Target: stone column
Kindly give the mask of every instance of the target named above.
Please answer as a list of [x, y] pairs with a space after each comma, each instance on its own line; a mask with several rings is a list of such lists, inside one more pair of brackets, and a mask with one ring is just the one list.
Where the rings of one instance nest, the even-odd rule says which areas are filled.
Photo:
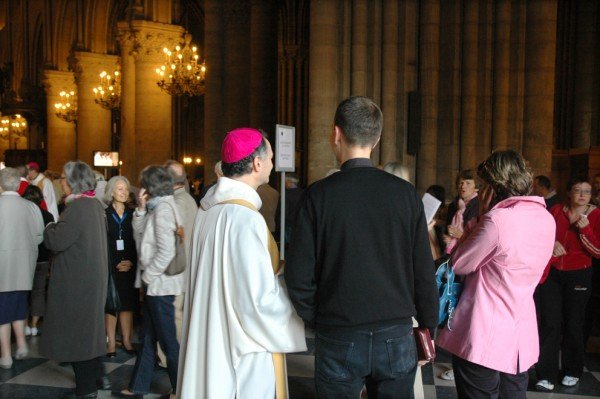
[[204, 41], [207, 66], [206, 81], [204, 133], [204, 161], [205, 185], [215, 180], [214, 166], [221, 158], [221, 145], [225, 132], [225, 124], [222, 117], [224, 104], [223, 100], [224, 70], [225, 65], [223, 60], [224, 52], [222, 29], [222, 5], [220, 0], [205, 0], [205, 12]]
[[368, 77], [367, 70], [367, 63], [373, 61], [368, 59], [368, 47], [367, 43], [368, 39], [369, 31], [373, 29], [373, 26], [369, 26], [368, 15], [368, 9], [367, 0], [354, 0], [352, 4], [352, 13], [351, 34], [352, 38], [351, 55], [352, 59], [351, 84], [350, 93], [353, 95], [360, 95], [367, 96], [367, 81]]
[[135, 126], [135, 61], [133, 54], [135, 43], [135, 34], [129, 30], [129, 23], [125, 22], [118, 23], [120, 45], [121, 49], [121, 97], [120, 106], [121, 140], [119, 149], [122, 165], [120, 169], [120, 173], [128, 178], [133, 184], [137, 184], [137, 168], [135, 163], [136, 153]]
[[330, 148], [329, 139], [333, 129], [333, 122], [335, 111], [339, 101], [338, 95], [338, 82], [339, 78], [338, 63], [338, 27], [339, 21], [333, 16], [338, 15], [337, 1], [313, 1], [310, 7], [310, 37], [309, 94], [308, 149], [309, 153], [308, 166], [308, 184], [324, 177], [325, 173], [336, 164], [335, 159]]
[[47, 141], [46, 145], [48, 157], [48, 169], [55, 171], [60, 172], [66, 162], [77, 159], [77, 149], [76, 145], [77, 139], [76, 124], [72, 123], [66, 122], [56, 116], [55, 111], [55, 103], [60, 102], [60, 98], [59, 93], [63, 90], [68, 91], [76, 89], [75, 81], [73, 72], [69, 72], [50, 70], [44, 70], [44, 86], [46, 94], [47, 126]]
[[277, 22], [278, 24], [276, 2], [272, 2], [260, 0], [252, 0], [250, 14], [250, 78], [249, 97], [250, 125], [264, 129], [274, 137], [277, 109]]
[[548, 173], [551, 169], [553, 141], [554, 91], [555, 75], [556, 40], [557, 0], [531, 0], [527, 5], [527, 23], [525, 67], [524, 129], [524, 144], [523, 153], [533, 169], [542, 173]]
[[439, 74], [439, 49], [440, 39], [439, 35], [440, 15], [440, 7], [439, 0], [423, 0], [421, 4], [420, 29], [421, 33], [419, 57], [419, 73], [420, 91], [422, 96], [421, 109], [421, 115], [422, 119], [420, 148], [418, 153], [416, 175], [416, 184], [418, 189], [424, 191], [428, 185], [436, 183], [437, 153], [438, 118], [438, 108], [439, 98], [438, 94]]
[[399, 7], [398, 2], [384, 2], [383, 17], [383, 59], [382, 82], [382, 97], [381, 106], [383, 114], [383, 130], [380, 144], [381, 152], [380, 162], [384, 165], [388, 162], [399, 160], [401, 159], [402, 141], [398, 142], [397, 137], [398, 125], [397, 127], [398, 98], [404, 95], [405, 89], [398, 84], [399, 64], [398, 50], [399, 26], [398, 9]]
[[460, 156], [461, 96], [461, 60], [463, 1], [458, 0], [452, 2], [444, 1], [440, 2], [440, 14], [444, 16], [440, 23], [440, 75], [444, 77], [439, 81], [439, 104], [438, 137], [437, 148], [438, 152], [436, 182], [446, 187], [448, 197], [455, 195], [455, 188], [453, 184], [459, 168]]
[[86, 52], [76, 52], [76, 77], [78, 96], [78, 131], [77, 152], [80, 160], [86, 162], [93, 167], [93, 151], [111, 151], [111, 117], [110, 112], [94, 102], [95, 96], [92, 89], [100, 83], [99, 73], [105, 71], [111, 75], [117, 68], [118, 56]]
[[181, 43], [184, 31], [182, 27], [178, 26], [138, 20], [133, 20], [130, 27], [134, 35], [133, 53], [135, 60], [135, 146], [133, 159], [123, 159], [124, 164], [132, 164], [126, 169], [131, 171], [128, 177], [135, 182], [140, 171], [149, 164], [160, 164], [170, 158], [172, 153], [172, 105], [171, 96], [160, 89], [157, 85], [157, 75], [155, 70], [164, 64], [163, 48], [172, 48]]
[[494, 149], [508, 149], [508, 143], [509, 91], [510, 73], [511, 29], [511, 0], [499, 0], [496, 5], [495, 47], [494, 50], [494, 82], [493, 105], [492, 138], [492, 145]]
[[480, 110], [478, 94], [478, 55], [479, 15], [479, 1], [466, 1], [463, 6], [464, 12], [462, 44], [461, 93], [461, 114], [460, 169], [468, 169], [476, 167], [475, 163], [478, 157], [476, 145], [477, 139], [478, 118]]
[[587, 148], [592, 145], [596, 144], [597, 128], [597, 115], [593, 115], [597, 112], [598, 85], [597, 72], [598, 56], [597, 52], [598, 46], [598, 3], [582, 1], [577, 3], [577, 11], [575, 57], [573, 112], [572, 147], [577, 148]]

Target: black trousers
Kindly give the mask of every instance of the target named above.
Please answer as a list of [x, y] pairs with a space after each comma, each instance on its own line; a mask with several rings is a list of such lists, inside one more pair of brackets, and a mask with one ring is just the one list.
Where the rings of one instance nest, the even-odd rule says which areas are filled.
[[458, 399], [525, 399], [528, 382], [528, 375], [527, 371], [514, 375], [501, 372], [473, 363], [469, 361], [453, 355], [452, 362], [454, 373]]
[[559, 348], [562, 352], [562, 362], [564, 374], [575, 377], [581, 377], [583, 371], [585, 354], [583, 326], [584, 325], [586, 305], [589, 299], [591, 290], [592, 268], [570, 271], [560, 271], [552, 268], [546, 281], [538, 287], [540, 355], [536, 368], [537, 375], [539, 380], [548, 380], [553, 383], [557, 383], [559, 376]]
[[82, 396], [98, 391], [97, 381], [104, 376], [104, 370], [103, 365], [99, 357], [90, 360], [75, 362], [71, 362], [75, 375], [76, 386], [75, 391], [76, 395]]

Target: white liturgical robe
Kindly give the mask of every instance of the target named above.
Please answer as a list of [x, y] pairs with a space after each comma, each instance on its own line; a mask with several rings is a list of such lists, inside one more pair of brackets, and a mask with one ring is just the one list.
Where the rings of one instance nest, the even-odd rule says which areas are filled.
[[177, 394], [181, 399], [218, 398], [260, 399], [273, 398], [275, 394], [275, 380], [272, 354], [305, 351], [306, 346], [303, 323], [294, 310], [282, 282], [274, 273], [268, 249], [268, 231], [264, 219], [258, 212], [237, 204], [221, 204], [230, 200], [245, 200], [259, 209], [262, 203], [256, 191], [244, 183], [223, 176], [203, 199], [195, 221], [190, 254], [190, 264], [186, 271], [187, 291], [184, 310], [184, 321], [180, 353]]

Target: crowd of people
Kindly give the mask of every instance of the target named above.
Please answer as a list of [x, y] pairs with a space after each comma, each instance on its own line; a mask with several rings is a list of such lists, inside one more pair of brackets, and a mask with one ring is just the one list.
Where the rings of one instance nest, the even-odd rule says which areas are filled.
[[[566, 187], [567, 197], [561, 202], [546, 176], [533, 177], [524, 158], [514, 150], [495, 151], [476, 168], [462, 171], [456, 177], [457, 196], [447, 207], [444, 187], [434, 184], [426, 190], [443, 204], [430, 222], [406, 168], [394, 162], [380, 169], [371, 162], [371, 152], [381, 138], [383, 115], [378, 105], [366, 97], [350, 97], [338, 105], [329, 142], [340, 168], [304, 189], [295, 176], [288, 176], [286, 185], [285, 262], [280, 261], [275, 237], [279, 224], [278, 192], [268, 184], [274, 150], [263, 131], [242, 127], [226, 133], [216, 171], [219, 180], [204, 189], [192, 184], [192, 198], [184, 166], [173, 160], [143, 168], [136, 188], [124, 175], [106, 179], [81, 160], [68, 162], [60, 175], [41, 171], [38, 162], [0, 171], [0, 368], [13, 367], [11, 334], [14, 330], [16, 361], [28, 357], [27, 335], [40, 335], [40, 354], [52, 360], [70, 364], [75, 372], [75, 398], [96, 398], [98, 389], [112, 389], [101, 359], [115, 357], [118, 349], [137, 357], [128, 386], [112, 392], [115, 397], [140, 398], [149, 393], [157, 359], [167, 370], [174, 398], [284, 398], [287, 391], [284, 353], [306, 351], [305, 327], [315, 330], [315, 385], [318, 398], [360, 397], [361, 392], [376, 398], [411, 398], [418, 364], [412, 323], [435, 332], [437, 345], [452, 354], [452, 367], [440, 377], [455, 380], [458, 398], [525, 398], [530, 367], [536, 367], [538, 390], [552, 390], [559, 379], [564, 386], [576, 386], [583, 370], [586, 338], [596, 317], [585, 310], [592, 292], [594, 258], [600, 258], [600, 213], [593, 203], [600, 195], [600, 175], [594, 189], [586, 178], [573, 178]], [[465, 286], [450, 323], [438, 324], [438, 294], [434, 266], [448, 259]], [[136, 347], [133, 321], [142, 313]]]

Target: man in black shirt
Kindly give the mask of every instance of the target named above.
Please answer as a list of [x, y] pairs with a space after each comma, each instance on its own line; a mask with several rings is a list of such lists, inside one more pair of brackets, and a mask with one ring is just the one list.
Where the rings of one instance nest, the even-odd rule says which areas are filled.
[[306, 324], [316, 329], [315, 378], [318, 398], [358, 397], [362, 387], [366, 383], [369, 396], [380, 398], [412, 398], [417, 363], [411, 317], [415, 316], [421, 327], [434, 328], [437, 323], [438, 301], [434, 275], [434, 266], [429, 246], [426, 221], [421, 200], [410, 183], [374, 167], [370, 159], [371, 151], [380, 139], [382, 127], [382, 112], [373, 101], [364, 97], [351, 97], [341, 103], [336, 112], [331, 141], [334, 154], [341, 165], [341, 171], [311, 185], [301, 201], [285, 270], [285, 277], [290, 297], [298, 313]]

